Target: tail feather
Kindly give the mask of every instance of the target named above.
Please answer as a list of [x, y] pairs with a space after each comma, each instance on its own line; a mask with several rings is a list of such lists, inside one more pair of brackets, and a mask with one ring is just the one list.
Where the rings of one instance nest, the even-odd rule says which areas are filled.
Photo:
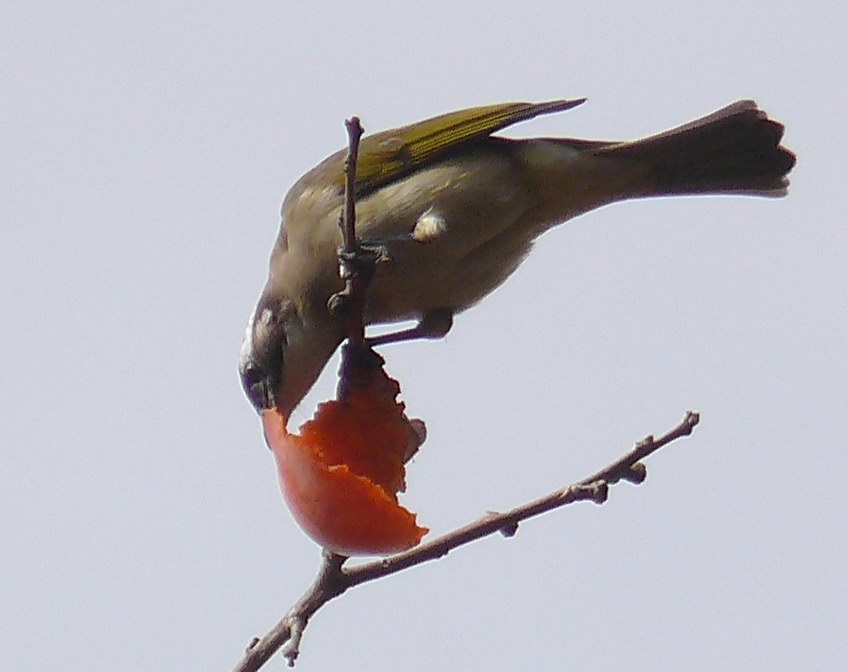
[[780, 145], [784, 129], [783, 125], [771, 119], [750, 100], [743, 99], [707, 116], [666, 132], [637, 141], [613, 144], [593, 150], [599, 155], [625, 163], [633, 162], [641, 170], [633, 171], [648, 177], [638, 181], [629, 197], [695, 194], [738, 194], [777, 197], [787, 194], [787, 175], [796, 162], [795, 154]]

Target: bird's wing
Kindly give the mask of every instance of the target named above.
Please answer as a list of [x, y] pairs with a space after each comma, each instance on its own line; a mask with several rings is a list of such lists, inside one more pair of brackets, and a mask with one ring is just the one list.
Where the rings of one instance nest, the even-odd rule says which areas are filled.
[[[585, 99], [551, 101], [542, 103], [513, 102], [459, 110], [395, 129], [362, 137], [357, 172], [357, 196], [363, 196], [386, 184], [398, 180], [432, 162], [463, 144], [486, 137], [513, 124], [546, 114], [568, 110], [581, 104]], [[344, 182], [344, 174], [340, 170], [333, 182], [342, 191]]]

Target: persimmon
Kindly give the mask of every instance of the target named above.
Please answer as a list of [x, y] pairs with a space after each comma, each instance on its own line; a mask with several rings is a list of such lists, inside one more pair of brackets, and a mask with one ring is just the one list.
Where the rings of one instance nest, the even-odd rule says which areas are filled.
[[416, 516], [398, 503], [398, 493], [405, 491], [405, 464], [423, 441], [421, 425], [410, 421], [404, 413], [405, 405], [397, 400], [401, 386], [386, 374], [381, 365], [356, 369], [352, 380], [343, 378], [337, 399], [320, 404], [313, 418], [302, 425], [299, 435], [287, 432], [285, 418], [274, 410], [264, 411], [262, 418], [266, 439], [275, 456], [282, 492], [295, 520], [307, 535], [325, 548], [342, 555], [384, 555], [408, 549], [418, 544], [429, 529], [417, 526]]

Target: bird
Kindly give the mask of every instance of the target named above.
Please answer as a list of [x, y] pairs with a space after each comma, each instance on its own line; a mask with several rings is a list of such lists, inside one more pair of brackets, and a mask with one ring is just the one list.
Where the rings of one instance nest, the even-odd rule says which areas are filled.
[[[717, 194], [768, 197], [785, 197], [796, 155], [781, 145], [785, 126], [771, 119], [753, 100], [741, 100], [682, 126], [635, 141], [609, 141], [551, 137], [515, 139], [494, 135], [510, 126], [536, 117], [570, 110], [586, 101], [582, 98], [533, 103], [509, 102], [460, 110], [361, 138], [355, 185], [357, 235], [364, 244], [378, 246], [391, 261], [379, 267], [369, 288], [363, 318], [367, 325], [415, 320], [416, 327], [372, 340], [378, 344], [416, 338], [442, 338], [452, 327], [455, 315], [475, 305], [517, 270], [539, 236], [556, 225], [612, 202], [654, 197]], [[337, 257], [343, 239], [338, 221], [344, 205], [344, 149], [310, 169], [288, 190], [281, 208], [281, 225], [270, 256], [268, 278], [248, 322], [239, 357], [239, 375], [247, 398], [259, 413], [272, 408], [289, 419], [346, 336], [341, 323], [328, 308], [328, 300], [343, 288]]]

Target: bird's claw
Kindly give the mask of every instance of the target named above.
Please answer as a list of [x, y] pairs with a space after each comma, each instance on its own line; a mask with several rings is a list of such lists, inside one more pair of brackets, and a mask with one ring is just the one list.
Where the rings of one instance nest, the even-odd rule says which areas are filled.
[[354, 277], [373, 277], [377, 266], [391, 262], [391, 258], [386, 246], [378, 243], [364, 243], [360, 242], [355, 250], [351, 251], [340, 248], [336, 251], [339, 263], [339, 272], [342, 279], [347, 280]]

